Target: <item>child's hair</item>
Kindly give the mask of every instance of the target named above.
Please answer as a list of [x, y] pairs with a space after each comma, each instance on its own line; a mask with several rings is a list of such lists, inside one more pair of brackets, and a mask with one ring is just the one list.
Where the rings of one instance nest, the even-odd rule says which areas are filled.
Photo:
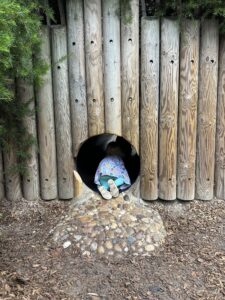
[[117, 155], [121, 157], [124, 157], [124, 154], [120, 146], [115, 142], [110, 142], [107, 146], [106, 151], [107, 155]]

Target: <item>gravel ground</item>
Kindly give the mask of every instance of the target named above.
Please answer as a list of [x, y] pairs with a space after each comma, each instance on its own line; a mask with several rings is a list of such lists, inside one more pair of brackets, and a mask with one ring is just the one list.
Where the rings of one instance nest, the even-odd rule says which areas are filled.
[[83, 257], [78, 249], [72, 245], [65, 249], [52, 243], [51, 232], [65, 214], [69, 214], [71, 202], [62, 202], [58, 201], [50, 202], [29, 202], [25, 200], [12, 204], [4, 200], [0, 205], [0, 299], [33, 299], [37, 300], [42, 299], [90, 299], [94, 300], [103, 299], [158, 299], [162, 300], [189, 299], [225, 299], [225, 241], [224, 237], [225, 229], [225, 201], [215, 200], [208, 202], [195, 201], [191, 202], [159, 202], [149, 203], [150, 207], [158, 211], [162, 218], [167, 232], [166, 242], [162, 247], [151, 253], [151, 257], [140, 257], [128, 256], [124, 258]]

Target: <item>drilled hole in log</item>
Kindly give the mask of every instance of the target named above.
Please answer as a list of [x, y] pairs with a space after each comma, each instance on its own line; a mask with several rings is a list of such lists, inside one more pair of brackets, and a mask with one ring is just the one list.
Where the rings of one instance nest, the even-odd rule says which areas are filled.
[[113, 43], [113, 40], [111, 39], [108, 41], [111, 43]]
[[58, 66], [56, 67], [59, 69], [62, 67]]
[[93, 102], [96, 102], [96, 99], [94, 97]]
[[207, 181], [210, 181], [210, 178], [207, 178]]
[[48, 180], [46, 177], [45, 181], [49, 181]]
[[75, 101], [77, 104], [79, 100], [77, 99], [75, 99]]
[[131, 101], [132, 101], [132, 97], [129, 97], [128, 100]]
[[9, 183], [13, 182], [11, 181], [13, 180], [9, 179]]
[[28, 179], [27, 178], [27, 182], [30, 182], [32, 180]]
[[153, 63], [153, 60], [150, 60], [150, 63]]
[[132, 39], [130, 38], [127, 40], [130, 42], [132, 42]]
[[76, 45], [76, 42], [72, 42], [72, 45]]
[[192, 178], [188, 178], [189, 182], [191, 179]]
[[194, 63], [194, 60], [192, 58], [191, 63]]
[[114, 98], [110, 98], [110, 101], [113, 102], [114, 102]]
[[64, 177], [63, 176], [63, 180], [66, 181], [68, 179]]
[[126, 140], [123, 137], [112, 134], [102, 134], [91, 137], [84, 142], [81, 146], [76, 159], [77, 170], [83, 181], [91, 190], [98, 191], [94, 182], [94, 178], [99, 162], [104, 158], [106, 154], [106, 150], [108, 143], [112, 142], [116, 142], [122, 151], [124, 163], [129, 175], [132, 184], [135, 182], [139, 174], [140, 166], [140, 159], [134, 147]]
[[214, 60], [212, 58], [211, 63], [214, 63]]
[[94, 44], [94, 41], [92, 39], [91, 44]]
[[169, 61], [173, 64], [174, 62], [174, 60]]
[[168, 181], [172, 181], [172, 178], [169, 178]]

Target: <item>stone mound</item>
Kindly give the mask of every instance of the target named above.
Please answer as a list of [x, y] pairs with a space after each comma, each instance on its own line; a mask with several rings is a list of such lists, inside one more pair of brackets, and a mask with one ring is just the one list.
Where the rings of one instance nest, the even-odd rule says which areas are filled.
[[130, 200], [126, 201], [122, 196], [108, 201], [101, 198], [96, 194], [92, 194], [93, 196], [83, 203], [75, 202], [69, 214], [61, 219], [62, 220], [52, 232], [54, 241], [66, 248], [73, 245], [79, 248], [82, 254], [87, 256], [98, 255], [122, 257], [127, 254], [146, 256], [152, 251], [163, 243], [166, 233], [160, 216], [157, 211], [145, 206]]

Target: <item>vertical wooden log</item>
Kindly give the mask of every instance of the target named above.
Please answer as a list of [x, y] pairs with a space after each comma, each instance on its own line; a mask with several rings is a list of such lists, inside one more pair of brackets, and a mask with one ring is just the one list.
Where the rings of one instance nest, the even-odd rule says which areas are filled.
[[[25, 199], [30, 200], [35, 200], [39, 198], [39, 172], [38, 167], [37, 148], [37, 144], [32, 144], [28, 150], [28, 152], [30, 157], [26, 159], [26, 170], [27, 174], [24, 175], [22, 179], [23, 194]], [[35, 110], [34, 89], [32, 84], [22, 79], [17, 79], [17, 95], [20, 102], [25, 104], [29, 102], [28, 107], [32, 114], [25, 116], [24, 121], [23, 119], [24, 126], [29, 134], [36, 140], [37, 138], [36, 119], [35, 114]]]
[[200, 52], [200, 65], [199, 88], [198, 122], [198, 127], [197, 132], [198, 136], [197, 143], [197, 158], [196, 181], [196, 198], [203, 200], [211, 200], [213, 197], [214, 177], [215, 157], [215, 140], [216, 118], [217, 90], [218, 57], [218, 23], [214, 20], [205, 20], [202, 25], [201, 43]]
[[160, 97], [160, 116], [159, 139], [159, 198], [166, 200], [176, 200], [176, 160], [177, 150], [176, 152], [177, 144], [177, 120], [178, 98], [179, 50], [179, 29], [178, 22], [170, 19], [162, 19], [161, 36], [161, 74]]
[[141, 198], [148, 200], [154, 200], [158, 198], [158, 116], [159, 94], [159, 19], [153, 19], [149, 17], [142, 17], [141, 38], [141, 92], [141, 110], [140, 145], [141, 167], [140, 173], [141, 179], [140, 183], [141, 187]]
[[100, 134], [104, 132], [104, 107], [103, 84], [102, 57], [102, 39], [101, 16], [101, 0], [84, 0], [84, 11], [85, 33], [86, 64], [87, 93], [88, 109], [88, 120], [89, 136]]
[[121, 135], [122, 131], [121, 116], [121, 90], [120, 57], [120, 31], [119, 8], [119, 0], [107, 0], [103, 2], [103, 39], [104, 45], [103, 47], [104, 51], [104, 80], [105, 102], [105, 122], [106, 132], [114, 134]]
[[198, 85], [199, 52], [199, 21], [186, 20], [182, 23], [181, 34], [180, 59], [180, 77], [179, 100], [179, 118], [178, 141], [178, 166], [177, 170], [178, 174], [177, 179], [178, 186], [177, 187], [177, 197], [182, 200], [193, 200], [195, 196], [195, 173], [196, 151], [196, 138], [197, 116]]
[[68, 0], [66, 3], [67, 7], [68, 41], [68, 47], [69, 75], [69, 79], [70, 93], [72, 133], [73, 155], [76, 157], [80, 146], [83, 141], [87, 139], [88, 135], [87, 111], [86, 92], [85, 64], [84, 43], [84, 35], [83, 12], [83, 0]]
[[8, 146], [6, 150], [6, 147], [3, 152], [4, 169], [5, 179], [5, 188], [6, 196], [7, 200], [11, 201], [15, 201], [21, 198], [22, 198], [22, 193], [20, 176], [18, 172], [14, 169], [17, 164], [16, 150], [15, 143], [11, 142]]
[[42, 43], [40, 54], [40, 57], [48, 64], [49, 68], [47, 72], [43, 77], [43, 81], [42, 85], [36, 88], [36, 96], [38, 108], [37, 112], [38, 126], [39, 157], [40, 161], [40, 174], [41, 194], [41, 198], [45, 200], [49, 200], [57, 198], [57, 181], [56, 158], [55, 131], [54, 120], [53, 98], [52, 81], [51, 64], [50, 41], [49, 28], [43, 26], [41, 33]]
[[219, 63], [218, 94], [217, 117], [217, 121], [216, 144], [216, 156], [215, 183], [215, 187], [216, 197], [220, 199], [225, 199], [225, 35], [222, 35], [220, 41]]
[[58, 190], [60, 199], [69, 199], [73, 197], [73, 164], [74, 166], [72, 155], [71, 126], [70, 117], [69, 92], [68, 75], [67, 54], [66, 28], [62, 26], [57, 26], [52, 29], [52, 51], [53, 73], [53, 87], [54, 95], [55, 117], [56, 139], [57, 160], [58, 180]]
[[[125, 138], [134, 145], [138, 152], [139, 144], [139, 0], [130, 0], [131, 10], [131, 16], [130, 21], [122, 18], [121, 28], [121, 32], [122, 40], [121, 38], [122, 74], [122, 131], [124, 138]], [[124, 10], [124, 12], [122, 8], [121, 15], [125, 16], [129, 19], [128, 12]]]
[[3, 163], [2, 152], [0, 149], [0, 200], [4, 198], [5, 197], [4, 182], [4, 174]]

